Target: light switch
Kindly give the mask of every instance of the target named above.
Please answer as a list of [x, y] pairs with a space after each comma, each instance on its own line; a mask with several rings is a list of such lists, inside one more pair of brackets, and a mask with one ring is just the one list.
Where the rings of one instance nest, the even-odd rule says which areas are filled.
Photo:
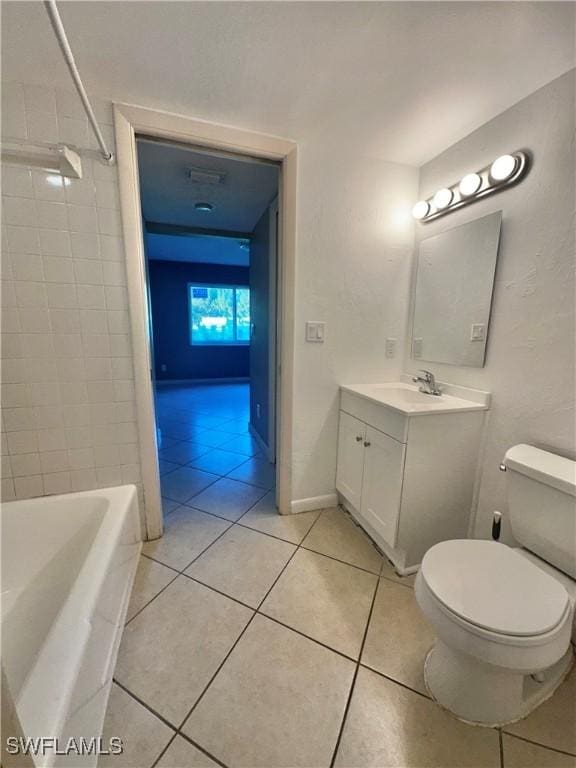
[[324, 342], [325, 334], [325, 323], [318, 321], [306, 321], [306, 342], [322, 343]]
[[485, 341], [485, 324], [478, 323], [480, 324], [471, 324], [471, 330], [470, 341]]
[[387, 338], [385, 344], [385, 356], [388, 358], [392, 358], [395, 356], [396, 348], [396, 338]]
[[423, 338], [413, 338], [413, 358], [417, 359], [422, 357], [422, 350]]

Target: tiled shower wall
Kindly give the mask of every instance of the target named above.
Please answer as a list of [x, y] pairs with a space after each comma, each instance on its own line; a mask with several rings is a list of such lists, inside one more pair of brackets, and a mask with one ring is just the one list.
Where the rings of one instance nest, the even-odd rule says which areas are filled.
[[[116, 167], [107, 167], [97, 160], [83, 158], [83, 179], [68, 181], [33, 168], [2, 165], [2, 499], [10, 500], [140, 482], [138, 439], [135, 417], [134, 384], [124, 255]], [[28, 139], [32, 141], [63, 142], [83, 148], [96, 146], [76, 93], [10, 83], [2, 88], [2, 136]], [[113, 146], [112, 105], [96, 103], [97, 115], [108, 143]]]

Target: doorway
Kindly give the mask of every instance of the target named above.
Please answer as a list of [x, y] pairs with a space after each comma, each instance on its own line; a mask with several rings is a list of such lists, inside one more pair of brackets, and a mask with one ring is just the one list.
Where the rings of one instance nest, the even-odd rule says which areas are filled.
[[277, 310], [278, 203], [280, 166], [278, 162], [168, 142], [138, 135], [136, 141], [149, 314], [149, 335], [163, 519], [182, 504], [214, 514], [225, 509], [227, 516], [240, 515], [265, 496], [267, 505], [276, 503]]
[[143, 525], [145, 538], [150, 540], [160, 537], [163, 529], [153, 396], [153, 377], [143, 224], [141, 215], [136, 138], [137, 134], [206, 149], [221, 150], [243, 156], [274, 160], [281, 163], [278, 206], [278, 338], [282, 341], [277, 348], [278, 367], [276, 423], [283, 426], [277, 433], [276, 473], [277, 477], [277, 508], [282, 515], [292, 512], [292, 462], [293, 424], [295, 280], [297, 148], [294, 142], [276, 137], [126, 104], [114, 104], [114, 114], [124, 240], [125, 246], [135, 375], [136, 405], [144, 494]]

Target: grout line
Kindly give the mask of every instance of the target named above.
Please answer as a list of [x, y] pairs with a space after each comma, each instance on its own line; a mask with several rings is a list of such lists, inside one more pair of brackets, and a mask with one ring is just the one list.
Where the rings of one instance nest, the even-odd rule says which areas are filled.
[[429, 701], [434, 702], [431, 696], [408, 685], [367, 664], [360, 661], [360, 666], [369, 671], [374, 673], [390, 682], [391, 682], [424, 698]]
[[514, 738], [543, 748], [561, 754], [571, 757], [576, 757], [576, 753], [571, 752], [567, 751], [538, 742], [528, 738], [511, 733], [505, 730], [506, 726], [502, 726], [501, 731], [502, 735]]
[[126, 693], [129, 695], [147, 710], [161, 721], [173, 731], [177, 732], [176, 726], [169, 721], [144, 701], [116, 679], [116, 677], [113, 677], [113, 682]]
[[[368, 616], [363, 636], [359, 654], [345, 707], [340, 728], [338, 734], [332, 757], [329, 768], [333, 768], [340, 745], [344, 729], [351, 703], [361, 662], [363, 652], [367, 637], [380, 583], [379, 577], [376, 583]], [[383, 565], [382, 563], [380, 570], [381, 573]]]
[[500, 767], [500, 768], [504, 768], [504, 758], [503, 741], [503, 737], [501, 728], [498, 728], [499, 747]]
[[157, 757], [152, 764], [150, 768], [155, 768], [161, 759], [178, 736], [178, 732], [175, 732], [164, 748]]
[[198, 743], [184, 733], [179, 730], [175, 736], [175, 738], [179, 736], [191, 744], [200, 751], [208, 757], [222, 768], [227, 768], [226, 764], [219, 759], [203, 747]]
[[199, 704], [231, 654], [246, 631], [255, 618], [255, 616], [259, 614], [259, 610], [266, 599], [286, 569], [300, 547], [296, 546], [294, 551], [278, 574], [255, 610], [253, 614], [227, 654], [219, 666], [198, 698], [193, 705], [180, 726], [179, 732]]

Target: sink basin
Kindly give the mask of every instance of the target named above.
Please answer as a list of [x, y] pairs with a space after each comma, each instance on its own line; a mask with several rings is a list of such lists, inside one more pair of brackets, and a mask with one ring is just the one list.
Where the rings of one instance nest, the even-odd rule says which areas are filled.
[[[340, 389], [380, 404], [407, 415], [414, 415], [438, 413], [450, 413], [483, 410], [488, 409], [488, 402], [483, 398], [479, 398], [479, 401], [468, 399], [443, 392], [440, 396], [430, 395], [420, 392], [416, 386], [401, 382], [355, 385], [342, 385]], [[457, 388], [461, 391], [465, 392], [464, 388]], [[474, 393], [484, 395], [487, 393]]]

